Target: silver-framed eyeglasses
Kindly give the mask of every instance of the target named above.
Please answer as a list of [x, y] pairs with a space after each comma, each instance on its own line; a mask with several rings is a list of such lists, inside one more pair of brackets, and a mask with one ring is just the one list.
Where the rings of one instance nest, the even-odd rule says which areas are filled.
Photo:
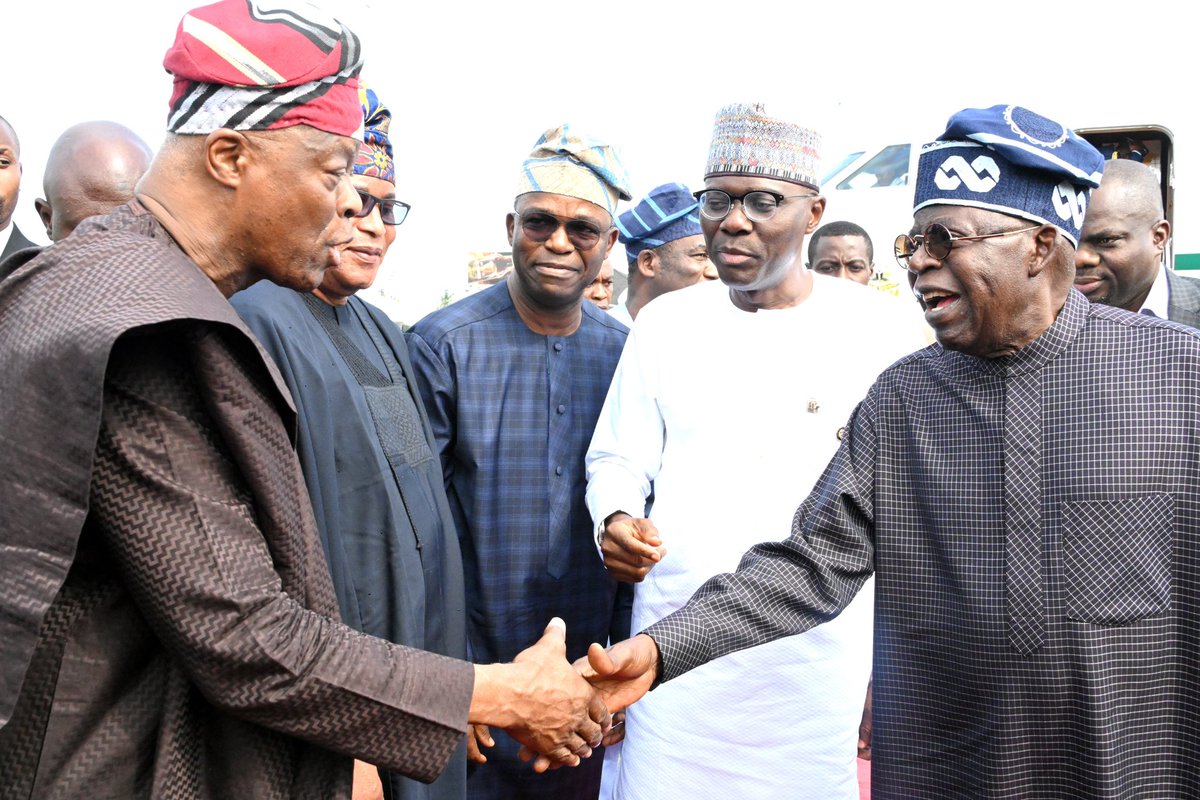
[[712, 221], [719, 221], [727, 217], [736, 202], [740, 202], [745, 216], [753, 222], [764, 222], [770, 220], [776, 213], [783, 200], [794, 198], [810, 198], [819, 197], [818, 193], [810, 193], [794, 195], [786, 195], [766, 190], [754, 190], [739, 196], [734, 196], [725, 191], [717, 189], [705, 189], [692, 194], [698, 201], [701, 215]]
[[933, 223], [926, 227], [923, 233], [916, 235], [902, 234], [897, 237], [894, 244], [895, 257], [900, 266], [906, 270], [910, 270], [909, 259], [916, 253], [917, 249], [923, 246], [930, 257], [941, 262], [948, 257], [955, 243], [981, 240], [1007, 236], [1030, 231], [1042, 227], [1038, 224], [1019, 229], [971, 236], [955, 236], [942, 223]]

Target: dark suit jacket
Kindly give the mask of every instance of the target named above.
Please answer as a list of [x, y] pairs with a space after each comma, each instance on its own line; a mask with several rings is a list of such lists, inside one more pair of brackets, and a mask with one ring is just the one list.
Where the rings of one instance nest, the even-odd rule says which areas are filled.
[[[11, 236], [0, 254], [0, 280], [2, 280], [28, 259], [27, 258], [8, 260], [10, 255], [19, 251], [37, 247], [37, 245], [29, 240], [22, 234], [13, 222]], [[4, 231], [0, 231], [1, 236]]]
[[10, 254], [22, 249], [35, 246], [35, 243], [27, 239], [21, 232], [13, 222], [12, 227], [12, 233], [0, 256], [0, 260], [7, 258]]
[[1200, 329], [1200, 279], [1187, 277], [1172, 270], [1167, 270], [1169, 293], [1168, 317], [1171, 321], [1175, 321]]

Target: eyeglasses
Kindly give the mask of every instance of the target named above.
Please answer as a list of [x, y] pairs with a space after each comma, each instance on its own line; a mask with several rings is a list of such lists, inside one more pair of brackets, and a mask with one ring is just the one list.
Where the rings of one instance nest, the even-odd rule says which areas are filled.
[[379, 198], [360, 189], [356, 189], [361, 201], [362, 206], [361, 211], [354, 216], [358, 218], [367, 217], [378, 204], [381, 220], [385, 225], [398, 226], [404, 221], [412, 206], [399, 200]]
[[910, 269], [909, 260], [916, 252], [922, 245], [930, 257], [939, 261], [947, 259], [955, 242], [975, 241], [1012, 235], [1040, 228], [1040, 224], [1020, 229], [973, 236], [955, 236], [941, 223], [933, 223], [926, 227], [923, 233], [915, 236], [903, 233], [897, 237], [894, 244], [894, 252], [898, 263], [906, 270]]
[[755, 190], [739, 196], [734, 196], [722, 190], [706, 189], [692, 194], [698, 200], [701, 214], [706, 218], [713, 221], [723, 220], [731, 211], [735, 202], [741, 202], [744, 215], [753, 222], [765, 222], [773, 217], [784, 199], [795, 198], [810, 198], [817, 197], [818, 193], [812, 193], [793, 195], [785, 195], [765, 190]]
[[560, 226], [564, 227], [569, 240], [578, 250], [591, 250], [600, 240], [605, 231], [590, 223], [579, 219], [559, 217], [548, 212], [538, 211], [524, 213], [514, 212], [521, 224], [524, 235], [534, 242], [544, 242], [554, 235]]

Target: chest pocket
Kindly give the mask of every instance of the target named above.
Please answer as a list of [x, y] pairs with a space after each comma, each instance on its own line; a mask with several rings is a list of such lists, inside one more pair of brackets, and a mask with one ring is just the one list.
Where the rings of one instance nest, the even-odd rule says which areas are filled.
[[1092, 624], [1121, 625], [1166, 611], [1171, 607], [1171, 552], [1174, 535], [1174, 507], [1172, 495], [1155, 494], [1128, 499], [1105, 501], [1068, 502], [1064, 506], [1063, 529], [1063, 552], [1067, 615], [1069, 619]]

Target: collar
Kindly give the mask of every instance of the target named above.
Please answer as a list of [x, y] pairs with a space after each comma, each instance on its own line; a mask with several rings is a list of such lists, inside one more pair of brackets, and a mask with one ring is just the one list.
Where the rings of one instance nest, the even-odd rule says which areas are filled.
[[1165, 264], [1160, 267], [1149, 292], [1139, 311], [1144, 312], [1149, 312], [1162, 319], [1168, 319], [1169, 303], [1169, 288]]
[[1009, 376], [1019, 375], [1040, 369], [1063, 353], [1075, 340], [1088, 321], [1089, 303], [1085, 296], [1076, 290], [1071, 289], [1062, 308], [1052, 325], [1035, 340], [1011, 355], [992, 359], [982, 358], [952, 351], [946, 352], [970, 362], [980, 371], [990, 374]]

